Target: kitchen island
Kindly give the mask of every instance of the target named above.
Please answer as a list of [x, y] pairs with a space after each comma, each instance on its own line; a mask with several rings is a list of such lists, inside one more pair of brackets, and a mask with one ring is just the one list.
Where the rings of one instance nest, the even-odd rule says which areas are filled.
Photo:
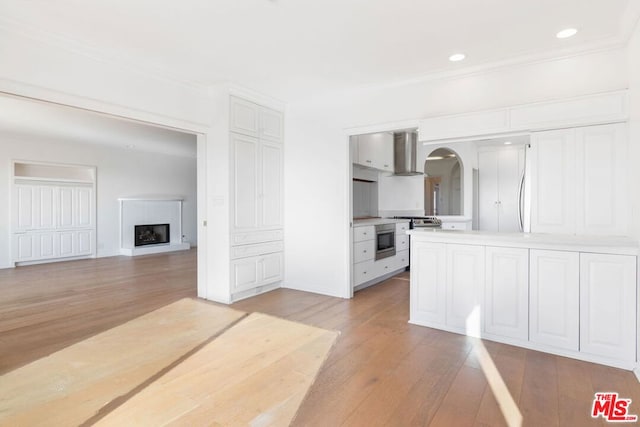
[[497, 233], [415, 229], [408, 232], [411, 237], [411, 262], [410, 323], [483, 338], [556, 354], [627, 369], [636, 369], [638, 295], [637, 261], [640, 252], [637, 241], [620, 237], [559, 235], [526, 233]]

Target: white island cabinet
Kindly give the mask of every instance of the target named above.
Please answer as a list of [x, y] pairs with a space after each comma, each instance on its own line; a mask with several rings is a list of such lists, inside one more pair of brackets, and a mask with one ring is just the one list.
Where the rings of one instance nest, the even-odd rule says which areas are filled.
[[637, 241], [625, 238], [583, 237], [542, 234], [437, 231], [431, 230], [411, 230], [410, 323], [469, 335], [631, 370], [636, 367], [637, 319], [637, 259], [639, 250]]

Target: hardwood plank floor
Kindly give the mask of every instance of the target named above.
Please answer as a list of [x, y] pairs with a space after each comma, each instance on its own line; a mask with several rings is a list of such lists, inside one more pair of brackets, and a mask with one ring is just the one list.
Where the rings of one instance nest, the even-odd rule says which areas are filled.
[[[409, 275], [405, 273], [383, 283], [356, 293], [355, 299], [347, 300], [282, 289], [236, 303], [230, 307], [247, 312], [260, 312], [340, 332], [337, 343], [302, 405], [293, 424], [302, 426], [363, 425], [413, 426], [418, 425], [506, 425], [500, 406], [500, 397], [495, 396], [478, 355], [479, 340], [408, 324]], [[0, 270], [0, 373], [9, 371], [59, 349], [182, 298], [196, 296], [196, 253], [190, 251], [135, 258], [120, 257]], [[524, 425], [557, 425], [562, 426], [605, 425], [602, 419], [591, 420], [590, 412], [594, 391], [618, 391], [622, 397], [633, 399], [631, 413], [640, 415], [640, 385], [631, 372], [491, 342], [482, 342], [506, 389], [522, 414]]]

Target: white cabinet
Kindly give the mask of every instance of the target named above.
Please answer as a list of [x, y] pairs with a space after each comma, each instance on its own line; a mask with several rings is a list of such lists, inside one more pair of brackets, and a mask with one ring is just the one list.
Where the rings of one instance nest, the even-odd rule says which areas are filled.
[[396, 255], [375, 261], [376, 243], [375, 227], [372, 225], [353, 227], [353, 287], [365, 287], [377, 283], [390, 275], [400, 271], [409, 265], [409, 236], [405, 233], [409, 228], [409, 222], [395, 223], [395, 243]]
[[281, 281], [283, 277], [283, 261], [284, 259], [282, 251], [274, 253], [251, 257], [237, 259], [232, 261], [232, 293], [244, 291], [276, 282]]
[[573, 129], [535, 133], [531, 137], [531, 232], [558, 233], [573, 234], [577, 231], [575, 227], [576, 207], [576, 158], [575, 133]]
[[445, 316], [446, 298], [445, 288], [446, 268], [446, 249], [444, 243], [414, 242], [411, 249], [410, 290], [410, 318], [413, 323], [444, 325], [446, 320]]
[[393, 133], [377, 133], [373, 134], [361, 135], [357, 136], [357, 160], [355, 163], [368, 167], [389, 172], [393, 172], [394, 167], [393, 148]]
[[498, 149], [488, 149], [478, 153], [478, 210], [479, 229], [485, 231], [516, 232], [521, 231], [519, 220], [520, 187], [523, 179], [524, 167], [524, 147], [502, 147]]
[[602, 356], [630, 362], [635, 361], [636, 339], [636, 257], [632, 256], [602, 254], [580, 253], [580, 351], [598, 356]]
[[[284, 130], [282, 113], [236, 97], [230, 97], [230, 135], [232, 190], [231, 241], [231, 253], [234, 258], [231, 262], [231, 293], [235, 299], [243, 296], [238, 293], [262, 286], [277, 283], [283, 279], [283, 255], [282, 248], [283, 230], [283, 140]], [[263, 245], [254, 245], [262, 242], [268, 243]]]
[[29, 262], [92, 255], [95, 251], [95, 200], [93, 186], [83, 186], [63, 183], [39, 184], [31, 184], [24, 180], [14, 185], [13, 230], [13, 262]]
[[579, 252], [573, 252], [538, 250], [531, 249], [530, 254], [530, 314], [529, 337], [531, 342], [571, 350], [577, 351], [579, 347], [579, 294], [580, 290], [579, 259]]
[[236, 133], [242, 134], [262, 139], [268, 139], [280, 142], [283, 140], [284, 132], [283, 117], [282, 113], [240, 98], [231, 96], [230, 101], [230, 131]]
[[628, 204], [627, 161], [626, 124], [613, 124], [611, 125], [593, 126], [576, 129], [577, 161], [577, 209], [576, 214], [577, 234], [625, 235], [627, 231], [627, 218]]
[[612, 124], [537, 133], [532, 135], [531, 192], [531, 231], [551, 233], [621, 235], [626, 234], [628, 220], [627, 216], [628, 210], [626, 159], [627, 148], [626, 137], [626, 128], [624, 124]]
[[486, 247], [486, 274], [484, 294], [484, 329], [487, 333], [526, 341], [528, 337], [528, 323], [529, 315], [528, 311], [529, 297], [528, 293], [529, 283], [529, 250], [522, 248]]
[[481, 296], [484, 280], [484, 250], [483, 246], [447, 244], [446, 249], [447, 270], [446, 279], [446, 324], [451, 327], [465, 331], [470, 335], [479, 335], [481, 327]]

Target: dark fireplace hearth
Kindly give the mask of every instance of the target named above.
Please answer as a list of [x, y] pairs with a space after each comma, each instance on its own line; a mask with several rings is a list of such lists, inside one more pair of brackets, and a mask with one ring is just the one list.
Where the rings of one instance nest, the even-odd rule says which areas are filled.
[[159, 244], [165, 244], [170, 242], [170, 224], [149, 224], [147, 225], [136, 225], [134, 232], [134, 243], [136, 247], [141, 246]]

